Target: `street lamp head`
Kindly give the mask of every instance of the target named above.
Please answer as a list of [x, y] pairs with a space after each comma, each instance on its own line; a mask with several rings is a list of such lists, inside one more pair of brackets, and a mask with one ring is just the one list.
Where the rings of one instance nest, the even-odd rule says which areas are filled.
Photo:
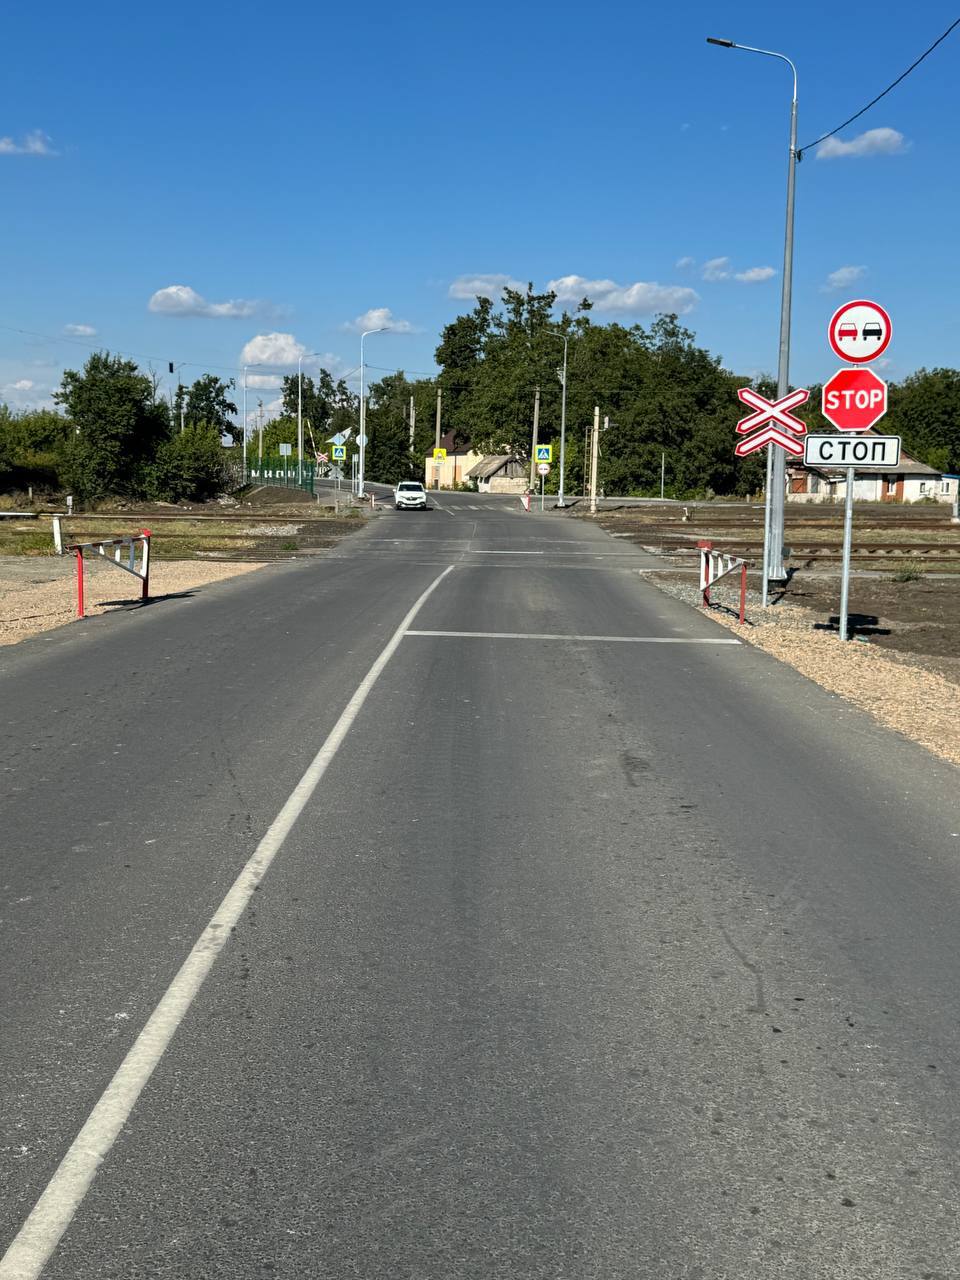
[[736, 46], [735, 42], [726, 39], [707, 37], [706, 42], [713, 45], [729, 48], [735, 48]]

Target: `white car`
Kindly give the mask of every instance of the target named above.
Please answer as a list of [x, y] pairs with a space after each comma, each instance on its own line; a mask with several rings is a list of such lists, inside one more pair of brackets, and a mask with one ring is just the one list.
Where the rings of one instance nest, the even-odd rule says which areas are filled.
[[425, 488], [420, 482], [408, 481], [398, 482], [394, 495], [396, 510], [411, 509], [427, 510], [427, 498]]

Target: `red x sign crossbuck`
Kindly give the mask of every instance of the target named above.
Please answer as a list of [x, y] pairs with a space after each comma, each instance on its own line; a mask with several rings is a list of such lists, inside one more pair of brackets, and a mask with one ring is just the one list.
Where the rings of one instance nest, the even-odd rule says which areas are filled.
[[771, 443], [776, 445], [795, 455], [802, 455], [804, 451], [803, 442], [797, 438], [806, 434], [807, 428], [804, 422], [788, 411], [808, 401], [809, 392], [805, 389], [798, 389], [776, 401], [770, 401], [750, 388], [739, 388], [738, 398], [756, 411], [738, 422], [736, 430], [738, 434], [756, 433], [738, 443], [735, 448], [735, 455], [743, 457]]

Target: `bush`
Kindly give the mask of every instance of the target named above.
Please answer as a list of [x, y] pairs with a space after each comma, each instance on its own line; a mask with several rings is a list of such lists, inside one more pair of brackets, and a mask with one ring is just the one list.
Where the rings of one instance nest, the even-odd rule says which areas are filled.
[[922, 580], [925, 575], [926, 567], [922, 561], [914, 560], [906, 562], [896, 570], [892, 579], [894, 582], [903, 583]]
[[166, 501], [205, 501], [223, 492], [227, 482], [227, 470], [225, 454], [217, 428], [201, 424], [186, 428], [161, 444], [155, 462], [149, 470], [145, 486], [149, 497]]

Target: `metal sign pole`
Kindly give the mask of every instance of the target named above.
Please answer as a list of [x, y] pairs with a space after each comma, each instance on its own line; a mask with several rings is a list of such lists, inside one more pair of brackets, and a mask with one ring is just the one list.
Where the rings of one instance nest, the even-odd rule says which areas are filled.
[[545, 511], [544, 510], [544, 503], [545, 481], [545, 476], [541, 474], [541, 512]]
[[848, 467], [846, 471], [846, 492], [845, 499], [841, 595], [839, 627], [840, 639], [844, 641], [848, 640], [848, 611], [850, 564], [852, 537], [853, 509], [854, 468]]

